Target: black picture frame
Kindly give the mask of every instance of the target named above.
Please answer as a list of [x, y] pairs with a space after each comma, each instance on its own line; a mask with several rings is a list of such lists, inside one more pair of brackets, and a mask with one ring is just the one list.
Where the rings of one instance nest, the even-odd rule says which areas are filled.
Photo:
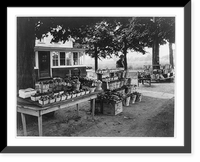
[[[5, 118], [2, 121], [5, 126], [5, 130], [1, 131], [1, 136], [3, 133], [3, 137], [1, 139], [1, 153], [191, 153], [191, 1], [189, 1], [185, 4], [180, 6], [170, 6], [171, 7], [184, 7], [184, 146], [7, 146], [7, 118]], [[1, 113], [6, 117], [8, 112], [6, 110]], [[147, 7], [152, 7], [151, 5]]]

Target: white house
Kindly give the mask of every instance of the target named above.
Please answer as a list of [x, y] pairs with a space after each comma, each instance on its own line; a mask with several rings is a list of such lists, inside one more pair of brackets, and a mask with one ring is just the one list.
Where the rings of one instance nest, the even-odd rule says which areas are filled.
[[77, 48], [73, 46], [75, 42], [73, 38], [70, 38], [68, 42], [67, 40], [65, 43], [61, 42], [55, 43], [51, 43], [52, 36], [48, 36], [40, 40], [36, 40], [35, 43], [35, 49], [34, 47], [35, 53], [35, 68], [34, 66], [36, 77], [37, 75], [37, 80], [40, 79], [50, 78], [55, 77], [64, 77], [68, 75], [70, 75], [74, 72], [78, 70], [80, 74], [80, 75], [85, 76], [86, 74], [86, 66], [84, 65], [85, 55], [85, 49], [83, 48]]

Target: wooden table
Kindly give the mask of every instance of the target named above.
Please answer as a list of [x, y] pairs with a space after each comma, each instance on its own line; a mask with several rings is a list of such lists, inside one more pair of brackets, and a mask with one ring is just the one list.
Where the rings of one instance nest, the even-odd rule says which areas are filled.
[[70, 106], [76, 105], [77, 110], [77, 114], [79, 117], [79, 108], [78, 104], [82, 103], [83, 102], [90, 101], [90, 105], [92, 110], [92, 118], [94, 118], [95, 106], [95, 99], [96, 99], [99, 92], [95, 92], [88, 94], [74, 98], [50, 104], [44, 105], [43, 106], [36, 102], [35, 103], [29, 99], [25, 99], [18, 97], [17, 100], [17, 112], [21, 113], [22, 124], [23, 128], [24, 136], [27, 136], [26, 123], [25, 114], [26, 114], [38, 117], [38, 122], [39, 136], [42, 136], [42, 115], [58, 110], [69, 107]]
[[148, 81], [150, 87], [151, 85], [151, 78], [138, 78], [138, 88], [139, 86], [140, 81], [143, 85], [145, 80], [146, 83]]

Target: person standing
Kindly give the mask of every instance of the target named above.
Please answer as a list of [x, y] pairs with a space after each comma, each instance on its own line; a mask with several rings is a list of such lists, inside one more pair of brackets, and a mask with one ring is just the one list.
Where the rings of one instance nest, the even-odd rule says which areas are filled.
[[122, 55], [120, 55], [120, 59], [116, 62], [116, 67], [119, 68], [124, 68], [124, 56]]

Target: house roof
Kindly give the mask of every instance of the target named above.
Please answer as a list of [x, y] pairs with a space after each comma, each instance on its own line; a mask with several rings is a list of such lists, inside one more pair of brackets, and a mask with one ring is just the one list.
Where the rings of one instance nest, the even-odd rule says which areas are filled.
[[85, 48], [76, 48], [62, 47], [58, 47], [48, 46], [50, 47], [46, 46], [35, 46], [34, 49], [34, 51], [60, 51], [75, 52], [81, 52], [82, 50], [82, 52], [86, 50]]

